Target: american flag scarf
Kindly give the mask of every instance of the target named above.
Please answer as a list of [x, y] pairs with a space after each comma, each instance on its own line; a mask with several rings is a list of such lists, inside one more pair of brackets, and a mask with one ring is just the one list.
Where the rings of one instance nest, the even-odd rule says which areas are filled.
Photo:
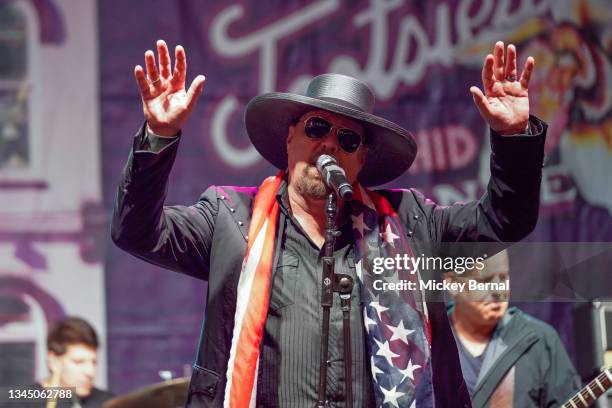
[[[350, 206], [355, 242], [356, 271], [360, 282], [361, 294], [364, 305], [364, 324], [367, 334], [367, 350], [371, 360], [371, 369], [377, 406], [429, 408], [434, 406], [430, 358], [430, 339], [425, 302], [420, 291], [408, 291], [396, 292], [373, 290], [373, 280], [391, 282], [403, 279], [418, 282], [418, 275], [403, 271], [388, 270], [380, 274], [373, 273], [373, 262], [376, 257], [393, 257], [405, 254], [413, 256], [396, 213], [384, 197], [364, 189], [357, 183], [355, 198]], [[286, 173], [280, 171], [276, 176], [265, 179], [255, 197], [249, 230], [247, 247], [237, 288], [237, 300], [232, 341], [226, 376], [227, 381], [224, 396], [224, 407], [229, 408], [255, 407], [259, 353], [269, 304], [274, 246], [276, 235], [279, 208], [276, 195]]]

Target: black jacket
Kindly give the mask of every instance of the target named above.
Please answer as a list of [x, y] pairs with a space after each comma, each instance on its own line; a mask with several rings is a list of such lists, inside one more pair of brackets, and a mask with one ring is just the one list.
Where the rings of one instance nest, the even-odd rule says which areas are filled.
[[[142, 151], [145, 125], [134, 138], [133, 150], [120, 180], [112, 221], [112, 239], [119, 247], [149, 262], [208, 282], [206, 317], [194, 366], [187, 406], [192, 407], [222, 407], [225, 378], [231, 343], [238, 281], [245, 250], [253, 198], [257, 191], [255, 187], [209, 187], [193, 206], [164, 206], [169, 174], [177, 153], [178, 139], [158, 152]], [[532, 135], [504, 136], [492, 134], [491, 177], [486, 193], [479, 201], [443, 207], [427, 200], [415, 190], [379, 190], [397, 211], [414, 252], [427, 255], [439, 251], [442, 242], [513, 242], [521, 239], [533, 229], [537, 220], [541, 174], [546, 125], [533, 116], [530, 121]], [[437, 408], [470, 406], [469, 396], [461, 372], [459, 359], [443, 301], [433, 298], [427, 303], [432, 332], [432, 350], [433, 380]]]

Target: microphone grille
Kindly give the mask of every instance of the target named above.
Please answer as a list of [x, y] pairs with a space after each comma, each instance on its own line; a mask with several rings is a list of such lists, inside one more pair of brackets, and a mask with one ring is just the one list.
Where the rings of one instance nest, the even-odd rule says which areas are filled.
[[321, 154], [318, 158], [316, 162], [316, 166], [319, 171], [319, 172], [323, 172], [323, 168], [329, 165], [333, 164], [337, 164], [337, 163], [336, 159], [331, 156], [326, 154]]

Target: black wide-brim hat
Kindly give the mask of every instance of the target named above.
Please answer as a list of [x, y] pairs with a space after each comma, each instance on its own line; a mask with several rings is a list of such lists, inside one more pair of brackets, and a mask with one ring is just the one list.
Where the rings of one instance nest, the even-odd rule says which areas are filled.
[[372, 114], [374, 103], [374, 95], [371, 89], [363, 82], [348, 76], [337, 74], [323, 74], [312, 79], [305, 95], [286, 93], [266, 93], [252, 99], [246, 107], [245, 118], [247, 132], [254, 146], [263, 157], [279, 169], [287, 169], [287, 158], [286, 139], [289, 127], [306, 112], [319, 109], [343, 115], [361, 122], [365, 129], [368, 151], [366, 161], [357, 179], [365, 186], [375, 186], [389, 182], [403, 174], [413, 164], [417, 151], [417, 145], [411, 133], [394, 123]]

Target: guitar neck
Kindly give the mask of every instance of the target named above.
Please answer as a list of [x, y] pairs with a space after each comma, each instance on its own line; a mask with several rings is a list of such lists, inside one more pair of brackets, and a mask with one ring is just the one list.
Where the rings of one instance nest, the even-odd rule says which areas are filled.
[[612, 372], [610, 368], [606, 368], [593, 380], [590, 382], [570, 399], [561, 408], [587, 408], [593, 403], [612, 386]]

